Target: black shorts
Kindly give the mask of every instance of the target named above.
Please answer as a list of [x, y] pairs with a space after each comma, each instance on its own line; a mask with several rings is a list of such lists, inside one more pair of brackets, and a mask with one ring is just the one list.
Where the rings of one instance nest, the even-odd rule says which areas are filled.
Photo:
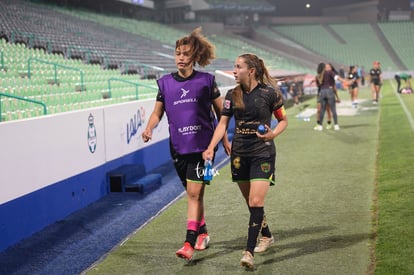
[[270, 185], [275, 185], [275, 165], [276, 159], [274, 155], [267, 157], [244, 157], [236, 156], [232, 155], [231, 160], [231, 164], [232, 182], [241, 182], [258, 180], [262, 180], [269, 181]]
[[[202, 157], [202, 152], [198, 153], [189, 154], [181, 155], [176, 152], [172, 147], [170, 142], [170, 153], [173, 160], [176, 171], [181, 181], [182, 185], [186, 188], [187, 184], [187, 181], [203, 183], [205, 184], [209, 184], [209, 181], [204, 181], [204, 161]], [[214, 163], [214, 158], [212, 162]]]
[[381, 83], [379, 79], [374, 79], [370, 81], [372, 82], [371, 83], [376, 86], [381, 86]]
[[200, 183], [209, 184], [209, 181], [206, 181], [203, 179], [204, 175], [204, 161], [202, 157], [202, 153], [193, 153], [195, 154], [178, 155], [178, 154], [173, 157], [174, 165], [177, 173], [184, 187], [186, 187], [188, 181]]

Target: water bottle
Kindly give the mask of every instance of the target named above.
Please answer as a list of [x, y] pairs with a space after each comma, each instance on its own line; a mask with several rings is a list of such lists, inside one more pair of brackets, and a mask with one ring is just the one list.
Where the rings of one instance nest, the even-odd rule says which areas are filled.
[[204, 164], [204, 179], [205, 181], [209, 181], [212, 180], [213, 177], [212, 162], [211, 160], [206, 160]]
[[265, 126], [261, 124], [260, 124], [257, 129], [258, 133], [263, 135], [264, 134], [268, 131], [267, 130]]

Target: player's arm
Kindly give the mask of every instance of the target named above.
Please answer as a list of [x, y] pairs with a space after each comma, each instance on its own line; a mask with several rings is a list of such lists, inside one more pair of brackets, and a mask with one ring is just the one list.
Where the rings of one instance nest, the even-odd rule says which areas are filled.
[[159, 101], [156, 101], [154, 108], [150, 116], [146, 127], [142, 134], [142, 138], [144, 142], [148, 142], [152, 137], [152, 133], [153, 129], [157, 126], [160, 121], [161, 120], [164, 113], [164, 106], [163, 102]]
[[203, 159], [205, 160], [209, 159], [213, 159], [214, 155], [214, 150], [217, 145], [223, 138], [226, 133], [230, 118], [229, 116], [222, 115], [215, 130], [212, 138], [208, 147], [203, 153]]
[[280, 135], [287, 127], [288, 125], [288, 118], [284, 107], [283, 105], [273, 111], [273, 113], [275, 117], [278, 121], [278, 123], [274, 130], [272, 131], [268, 131], [272, 133], [272, 138], [270, 139], [273, 139]]
[[[213, 107], [217, 117], [218, 121], [220, 121], [221, 117], [221, 113], [223, 106], [223, 98], [221, 97], [219, 97], [213, 100]], [[222, 139], [222, 143], [226, 154], [229, 155], [230, 155], [231, 151], [231, 144], [228, 138], [227, 131], [227, 126], [226, 129]]]

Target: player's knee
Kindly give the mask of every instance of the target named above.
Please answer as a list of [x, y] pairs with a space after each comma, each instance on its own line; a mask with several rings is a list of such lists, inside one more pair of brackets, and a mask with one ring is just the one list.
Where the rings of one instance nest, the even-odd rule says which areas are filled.
[[262, 198], [256, 197], [252, 197], [250, 198], [249, 199], [249, 206], [252, 207], [263, 207], [264, 203], [264, 200]]

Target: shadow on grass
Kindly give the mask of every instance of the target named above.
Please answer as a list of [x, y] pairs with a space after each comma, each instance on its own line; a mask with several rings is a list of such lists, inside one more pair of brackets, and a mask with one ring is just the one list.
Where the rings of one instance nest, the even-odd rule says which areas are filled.
[[[214, 249], [218, 249], [219, 251], [204, 256], [199, 258], [194, 259], [185, 265], [192, 266], [210, 259], [218, 258], [222, 257], [227, 254], [233, 253], [235, 251], [244, 251], [246, 247], [247, 237], [245, 236], [225, 241], [217, 242], [212, 243]], [[336, 227], [328, 226], [322, 226], [318, 227], [314, 227], [295, 229], [283, 231], [278, 231], [274, 233], [276, 240], [276, 244], [267, 251], [270, 251], [265, 254], [271, 253], [275, 253], [276, 250], [280, 250], [281, 246], [278, 245], [277, 244], [278, 240], [290, 238], [297, 236], [304, 235], [333, 230]], [[311, 244], [308, 245], [313, 247], [314, 243], [310, 239]], [[282, 246], [286, 249], [291, 247]], [[337, 237], [332, 237], [330, 238], [334, 239]], [[313, 252], [319, 252], [318, 250]], [[241, 258], [241, 252], [240, 255]]]
[[263, 261], [262, 264], [271, 264], [282, 261], [303, 256], [309, 254], [317, 253], [328, 250], [333, 249], [344, 248], [366, 240], [371, 239], [371, 234], [365, 234], [338, 235], [325, 237], [317, 239], [313, 239], [301, 242], [296, 242], [284, 245], [279, 245], [277, 244], [269, 248], [266, 254], [275, 254], [279, 251], [286, 249], [296, 249], [296, 251], [282, 256], [277, 256], [274, 258]]

